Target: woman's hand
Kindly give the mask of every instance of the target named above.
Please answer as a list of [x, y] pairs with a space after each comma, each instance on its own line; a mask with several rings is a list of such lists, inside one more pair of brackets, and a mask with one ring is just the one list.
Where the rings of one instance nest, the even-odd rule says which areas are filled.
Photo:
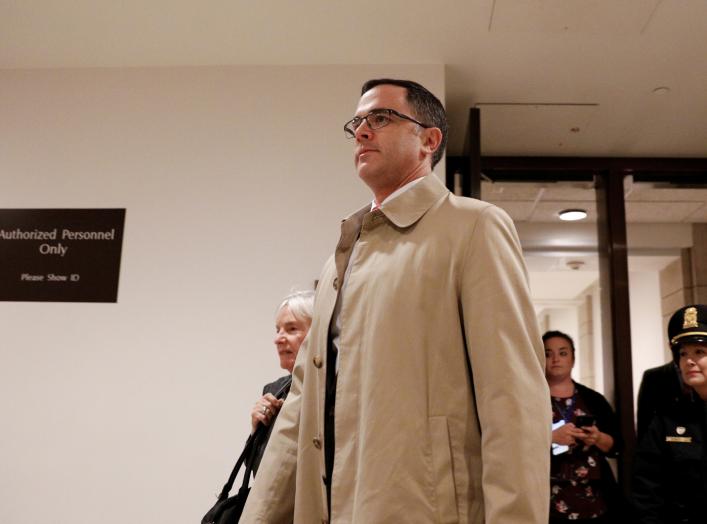
[[252, 433], [256, 430], [258, 424], [261, 423], [266, 426], [270, 424], [279, 411], [284, 401], [277, 398], [269, 392], [260, 398], [255, 404], [251, 412], [251, 417]]
[[584, 432], [584, 437], [579, 437], [582, 442], [588, 447], [595, 445], [599, 439], [601, 433], [596, 425], [590, 426], [585, 426], [580, 429]]
[[613, 439], [611, 436], [600, 431], [596, 425], [586, 426], [580, 428], [584, 435], [582, 437], [578, 437], [584, 444], [584, 449], [586, 450], [593, 446], [599, 448], [602, 452], [607, 453], [613, 446]]
[[561, 445], [574, 446], [576, 443], [576, 439], [583, 437], [585, 434], [582, 430], [578, 428], [572, 423], [566, 423], [552, 432], [552, 442]]

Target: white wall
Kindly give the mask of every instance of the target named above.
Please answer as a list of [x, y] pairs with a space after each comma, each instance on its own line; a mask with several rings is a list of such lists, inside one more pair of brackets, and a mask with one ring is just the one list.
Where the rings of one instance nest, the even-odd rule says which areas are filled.
[[601, 295], [601, 290], [597, 281], [586, 292], [591, 296], [592, 314], [593, 340], [594, 346], [593, 350], [594, 366], [594, 389], [603, 394], [613, 406], [614, 402], [614, 390], [607, 391], [604, 382], [604, 367], [603, 362], [604, 354]]
[[665, 359], [666, 336], [663, 331], [661, 311], [661, 297], [658, 271], [631, 271], [629, 275], [629, 288], [633, 381], [634, 398], [635, 402], [643, 373], [646, 369], [664, 364]]
[[272, 346], [274, 308], [291, 287], [310, 288], [324, 261], [337, 243], [339, 219], [363, 205], [371, 197], [353, 171], [352, 144], [344, 138], [342, 126], [354, 111], [361, 83], [372, 76], [412, 77], [444, 97], [444, 69], [442, 65], [406, 66], [239, 67], [105, 70], [0, 71], [0, 208], [127, 207], [118, 304], [0, 303], [0, 411], [3, 415], [0, 451], [0, 522], [11, 524], [46, 522], [58, 524], [192, 523], [199, 521], [225, 480], [249, 430], [248, 412], [264, 384], [281, 375]]

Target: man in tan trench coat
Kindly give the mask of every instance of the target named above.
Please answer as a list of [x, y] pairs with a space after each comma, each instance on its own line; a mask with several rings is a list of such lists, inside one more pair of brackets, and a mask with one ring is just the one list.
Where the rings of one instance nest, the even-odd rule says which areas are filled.
[[504, 211], [486, 203], [452, 195], [431, 171], [443, 153], [448, 128], [442, 103], [419, 84], [393, 79], [366, 82], [354, 118], [344, 128], [353, 140], [357, 173], [372, 191], [375, 200], [342, 222], [340, 243], [320, 276], [311, 330], [296, 360], [291, 391], [277, 421], [241, 522], [271, 524], [396, 524], [439, 523], [546, 524], [549, 504], [550, 399], [543, 372], [544, 354], [529, 293], [523, 259], [514, 226]]

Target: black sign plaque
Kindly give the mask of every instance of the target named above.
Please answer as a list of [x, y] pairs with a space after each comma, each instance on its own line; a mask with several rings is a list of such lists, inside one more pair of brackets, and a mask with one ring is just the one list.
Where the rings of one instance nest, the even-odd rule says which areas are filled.
[[119, 275], [125, 213], [125, 209], [0, 209], [0, 301], [83, 302], [117, 302]]

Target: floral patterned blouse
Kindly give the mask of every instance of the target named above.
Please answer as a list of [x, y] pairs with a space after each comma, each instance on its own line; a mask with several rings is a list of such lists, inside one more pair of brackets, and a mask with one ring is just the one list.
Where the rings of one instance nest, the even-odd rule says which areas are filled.
[[[550, 514], [552, 518], [572, 520], [598, 518], [608, 510], [606, 496], [602, 491], [601, 474], [601, 453], [595, 446], [586, 450], [579, 440], [575, 446], [570, 447], [569, 451], [551, 457], [551, 501]], [[578, 415], [591, 415], [584, 401], [575, 388], [574, 396], [565, 398], [552, 397], [553, 423], [563, 420], [567, 423], [574, 423]]]

